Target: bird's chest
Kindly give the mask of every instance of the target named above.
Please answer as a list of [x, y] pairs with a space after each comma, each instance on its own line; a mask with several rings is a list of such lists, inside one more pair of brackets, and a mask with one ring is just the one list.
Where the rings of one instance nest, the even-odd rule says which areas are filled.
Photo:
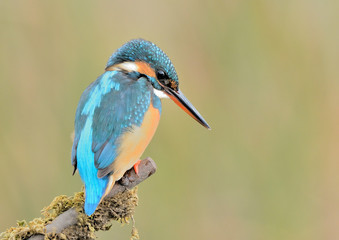
[[119, 148], [118, 150], [119, 154], [113, 164], [113, 170], [116, 179], [119, 179], [125, 171], [129, 169], [138, 161], [153, 137], [158, 125], [160, 118], [160, 113], [159, 109], [155, 108], [151, 102], [147, 110], [144, 115], [142, 122], [140, 126], [133, 125], [130, 130], [125, 132], [118, 138], [118, 142]]

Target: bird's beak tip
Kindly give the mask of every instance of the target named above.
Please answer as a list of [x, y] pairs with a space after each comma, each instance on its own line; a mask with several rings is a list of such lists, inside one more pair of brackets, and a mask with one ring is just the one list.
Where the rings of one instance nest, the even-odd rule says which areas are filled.
[[180, 90], [176, 91], [170, 90], [172, 89], [167, 89], [166, 92], [167, 95], [180, 107], [193, 118], [203, 126], [209, 130], [211, 130], [211, 128], [203, 118], [200, 114], [188, 100], [183, 94]]
[[212, 130], [212, 129], [208, 124], [205, 120], [202, 124], [202, 122], [198, 122], [208, 130]]

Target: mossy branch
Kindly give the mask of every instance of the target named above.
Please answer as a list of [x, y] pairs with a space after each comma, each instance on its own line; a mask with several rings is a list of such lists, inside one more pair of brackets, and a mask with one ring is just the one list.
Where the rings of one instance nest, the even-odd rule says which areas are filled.
[[[17, 227], [13, 227], [0, 234], [0, 239], [25, 239], [32, 240], [55, 239], [95, 239], [94, 232], [100, 230], [108, 230], [111, 225], [110, 220], [116, 220], [122, 222], [126, 222], [133, 217], [134, 209], [137, 204], [137, 189], [134, 187], [156, 172], [156, 168], [155, 162], [150, 158], [146, 158], [140, 162], [138, 176], [133, 169], [126, 172], [121, 180], [115, 183], [111, 191], [100, 204], [94, 214], [89, 217], [85, 215], [83, 210], [84, 196], [83, 192], [77, 193], [73, 197], [61, 196], [56, 197], [50, 205], [42, 210], [43, 218], [36, 218], [27, 224], [25, 221], [18, 222]], [[139, 238], [136, 230], [133, 226], [132, 234], [132, 238]]]

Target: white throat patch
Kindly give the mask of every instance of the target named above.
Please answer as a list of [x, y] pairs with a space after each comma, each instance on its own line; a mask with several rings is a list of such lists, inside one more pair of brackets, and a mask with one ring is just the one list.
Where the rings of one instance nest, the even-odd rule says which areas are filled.
[[170, 98], [166, 95], [168, 94], [166, 94], [162, 91], [158, 90], [154, 88], [153, 88], [155, 95], [159, 97], [160, 98]]

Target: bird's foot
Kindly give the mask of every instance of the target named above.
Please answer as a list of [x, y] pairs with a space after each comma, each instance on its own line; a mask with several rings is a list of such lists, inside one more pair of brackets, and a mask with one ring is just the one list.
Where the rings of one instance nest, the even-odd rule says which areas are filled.
[[138, 173], [139, 171], [138, 167], [141, 162], [141, 160], [138, 160], [134, 165], [133, 167], [135, 171], [135, 172], [139, 177]]

